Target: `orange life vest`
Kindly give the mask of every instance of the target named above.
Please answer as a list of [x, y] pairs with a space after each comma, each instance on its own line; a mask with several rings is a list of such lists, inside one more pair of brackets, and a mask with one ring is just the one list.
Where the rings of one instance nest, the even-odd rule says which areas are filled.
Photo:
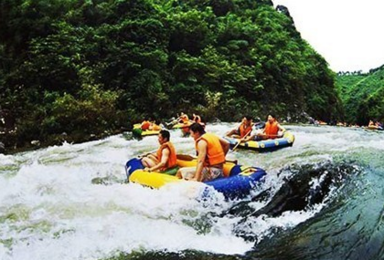
[[148, 121], [143, 121], [141, 125], [141, 129], [144, 130], [148, 130], [150, 126], [150, 122]]
[[266, 122], [264, 132], [265, 130], [265, 134], [269, 137], [267, 138], [273, 139], [277, 138], [277, 135], [279, 130], [278, 126], [278, 122], [276, 121], [272, 123]]
[[185, 114], [180, 117], [180, 118], [184, 124], [188, 123], [189, 121], [189, 119], [187, 115]]
[[176, 150], [171, 142], [166, 142], [161, 145], [157, 151], [157, 157], [160, 162], [162, 158], [162, 153], [163, 149], [168, 148], [169, 150], [169, 155], [168, 160], [165, 166], [160, 169], [160, 171], [163, 171], [167, 169], [175, 167], [177, 162]]
[[161, 129], [162, 128], [158, 125], [154, 123], [152, 125], [152, 130], [155, 131], [160, 131]]
[[205, 160], [204, 166], [211, 166], [224, 163], [225, 161], [225, 156], [224, 151], [220, 143], [220, 142], [219, 138], [215, 135], [210, 133], [204, 133], [200, 138], [196, 140], [195, 145], [196, 151], [198, 151], [198, 142], [201, 140], [205, 140], [207, 143], [207, 154]]
[[239, 128], [240, 137], [242, 138], [250, 132], [252, 131], [252, 125], [246, 126], [246, 125], [242, 123]]

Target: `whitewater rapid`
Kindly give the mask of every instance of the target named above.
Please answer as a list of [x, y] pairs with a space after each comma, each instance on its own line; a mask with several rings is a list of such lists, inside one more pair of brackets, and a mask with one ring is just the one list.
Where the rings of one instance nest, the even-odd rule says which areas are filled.
[[[129, 133], [80, 144], [66, 144], [13, 155], [0, 155], [0, 259], [6, 260], [27, 259], [49, 260], [54, 259], [102, 259], [118, 255], [122, 252], [129, 255], [133, 252], [157, 251], [178, 252], [189, 250], [231, 255], [242, 255], [253, 249], [254, 243], [246, 240], [234, 234], [233, 230], [238, 227], [239, 218], [219, 215], [224, 210], [229, 208], [237, 201], [225, 201], [222, 195], [217, 193], [204, 203], [195, 199], [196, 191], [182, 185], [173, 185], [159, 190], [146, 188], [136, 184], [126, 183], [124, 167], [127, 160], [140, 154], [154, 150], [158, 147], [157, 136], [147, 137], [142, 140], [131, 139]], [[242, 164], [257, 166], [266, 170], [268, 174], [262, 188], [271, 187], [277, 189], [283, 183], [283, 176], [276, 176], [283, 168], [293, 164], [311, 164], [326, 161], [332, 161], [347, 154], [353, 154], [362, 149], [383, 149], [384, 141], [382, 133], [360, 130], [331, 127], [293, 126], [285, 126], [296, 135], [296, 140], [292, 147], [282, 149], [271, 153], [260, 153], [244, 150], [229, 151], [227, 159], [236, 159]], [[243, 228], [246, 233], [257, 234], [260, 238], [273, 236], [272, 228], [290, 229], [308, 220], [320, 212], [325, 205], [320, 204], [310, 210], [295, 212], [286, 212], [277, 218], [261, 217], [247, 220]], [[192, 138], [183, 138], [179, 131], [171, 130], [171, 139], [179, 153], [194, 154], [194, 144]], [[207, 125], [207, 131], [222, 135], [236, 124], [230, 123]], [[263, 207], [263, 202], [254, 202], [253, 208]]]

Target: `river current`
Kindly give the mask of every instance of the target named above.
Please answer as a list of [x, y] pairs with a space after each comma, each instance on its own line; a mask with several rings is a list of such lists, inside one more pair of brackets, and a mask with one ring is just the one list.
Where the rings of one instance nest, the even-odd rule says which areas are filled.
[[[238, 200], [226, 201], [221, 194], [213, 192], [209, 198], [203, 201], [195, 199], [199, 190], [180, 185], [170, 185], [157, 190], [126, 182], [124, 166], [127, 160], [158, 148], [157, 136], [146, 137], [142, 140], [132, 139], [130, 133], [117, 135], [101, 140], [79, 144], [67, 144], [11, 155], [0, 155], [0, 260], [33, 259], [40, 260], [67, 259], [312, 259], [384, 259], [384, 132], [328, 126], [285, 125], [296, 137], [293, 146], [266, 153], [238, 149], [228, 153], [227, 159], [237, 159], [239, 164], [261, 167], [267, 172], [266, 180], [253, 191], [251, 196]], [[179, 153], [194, 154], [193, 138], [181, 136], [180, 130], [171, 130], [171, 140]], [[207, 124], [207, 131], [222, 135], [237, 124], [231, 123]]]

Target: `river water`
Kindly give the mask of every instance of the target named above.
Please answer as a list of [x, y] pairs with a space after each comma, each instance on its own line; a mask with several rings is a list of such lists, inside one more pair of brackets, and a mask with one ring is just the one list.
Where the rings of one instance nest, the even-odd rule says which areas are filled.
[[[170, 259], [384, 259], [384, 179], [384, 132], [324, 126], [285, 126], [296, 135], [294, 146], [267, 153], [260, 153], [240, 149], [228, 152], [227, 159], [237, 159], [239, 163], [261, 167], [267, 171], [266, 181], [252, 191], [252, 196], [240, 200], [226, 201], [221, 194], [214, 193], [204, 201], [195, 199], [199, 189], [191, 189], [182, 185], [172, 185], [156, 190], [125, 182], [124, 164], [128, 159], [158, 148], [157, 136], [147, 137], [140, 141], [131, 138], [129, 133], [114, 136], [101, 140], [79, 144], [67, 144], [11, 155], [0, 155], [0, 259], [37, 259], [41, 260], [64, 259]], [[183, 138], [178, 130], [173, 130], [170, 137], [179, 153], [194, 154], [193, 138]], [[208, 124], [206, 130], [222, 136], [234, 123]], [[292, 203], [284, 207], [277, 203], [285, 200]], [[269, 206], [271, 210], [264, 214], [259, 214], [262, 209]]]

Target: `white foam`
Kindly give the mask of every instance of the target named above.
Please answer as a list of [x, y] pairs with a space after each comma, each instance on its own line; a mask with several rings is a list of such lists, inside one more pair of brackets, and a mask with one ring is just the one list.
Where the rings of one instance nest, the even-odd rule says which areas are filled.
[[[218, 214], [231, 207], [232, 201], [226, 202], [221, 194], [214, 194], [211, 199], [202, 202], [195, 199], [202, 189], [199, 185], [188, 184], [167, 186], [159, 190], [146, 188], [136, 184], [123, 184], [126, 178], [124, 168], [126, 160], [148, 151], [152, 151], [158, 147], [157, 137], [146, 137], [141, 141], [125, 139], [123, 135], [117, 135], [105, 139], [81, 144], [68, 144], [12, 155], [0, 155], [0, 218], [4, 220], [0, 225], [0, 240], [5, 242], [0, 243], [0, 259], [8, 260], [21, 259], [98, 259], [112, 256], [121, 251], [129, 253], [135, 250], [165, 250], [173, 252], [190, 249], [226, 254], [243, 254], [252, 248], [254, 244], [245, 241], [233, 234], [239, 219], [229, 216], [219, 217]], [[339, 130], [334, 131], [330, 128], [286, 126], [297, 136], [293, 147], [263, 154], [241, 150], [227, 154], [232, 159], [237, 159], [239, 163], [265, 168], [268, 173], [264, 187], [272, 187], [274, 191], [283, 184], [283, 177], [276, 174], [280, 169], [292, 163], [305, 163], [332, 159], [333, 154], [340, 154], [363, 146], [369, 148], [382, 150], [384, 146], [382, 135], [357, 131]], [[277, 218], [249, 218], [251, 234], [267, 234], [272, 227], [290, 228], [312, 217], [319, 209], [309, 211], [287, 212]], [[171, 136], [178, 152], [194, 153], [194, 143], [192, 138], [181, 138], [178, 131], [173, 130]], [[207, 130], [222, 135], [237, 124], [225, 124], [207, 125]], [[108, 180], [108, 185], [92, 184], [95, 177]], [[263, 207], [263, 202], [250, 204], [257, 209]]]

